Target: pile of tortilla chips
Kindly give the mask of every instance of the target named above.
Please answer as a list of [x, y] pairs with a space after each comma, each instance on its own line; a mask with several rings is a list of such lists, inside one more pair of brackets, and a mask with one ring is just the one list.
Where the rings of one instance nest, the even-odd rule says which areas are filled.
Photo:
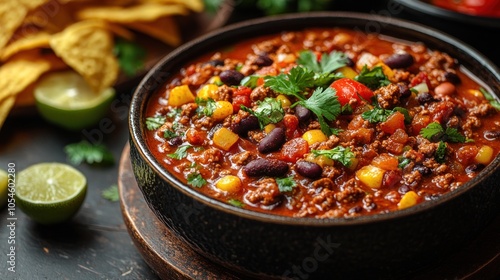
[[33, 102], [32, 92], [33, 86], [42, 75], [48, 72], [68, 69], [72, 69], [80, 74], [96, 92], [111, 86], [116, 82], [120, 71], [117, 59], [113, 51], [115, 38], [119, 37], [133, 41], [136, 31], [158, 39], [171, 46], [176, 46], [182, 43], [175, 17], [203, 11], [204, 7], [202, 0], [0, 0], [0, 6], [0, 86], [0, 129], [14, 104], [21, 102]]

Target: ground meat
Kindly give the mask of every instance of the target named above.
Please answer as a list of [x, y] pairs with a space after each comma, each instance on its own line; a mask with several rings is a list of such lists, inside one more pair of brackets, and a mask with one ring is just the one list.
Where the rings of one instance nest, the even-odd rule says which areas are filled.
[[473, 130], [480, 127], [482, 123], [480, 119], [478, 117], [474, 116], [468, 116], [465, 121], [462, 127], [464, 134], [467, 137], [472, 138], [473, 134]]
[[388, 85], [380, 88], [375, 91], [374, 93], [377, 98], [378, 103], [381, 108], [388, 109], [392, 108], [399, 104], [399, 100], [401, 96], [401, 92], [399, 86], [396, 84], [390, 84]]
[[416, 139], [417, 139], [418, 147], [418, 151], [428, 157], [432, 157], [435, 153], [439, 144], [437, 143], [433, 143], [419, 135]]
[[245, 197], [248, 201], [254, 204], [260, 204], [268, 206], [276, 203], [280, 201], [281, 195], [278, 186], [274, 178], [265, 178], [256, 182], [256, 189], [248, 191]]
[[331, 179], [327, 178], [322, 178], [315, 181], [311, 184], [312, 188], [316, 190], [319, 189], [326, 189], [333, 190], [335, 186], [335, 184]]
[[403, 179], [404, 183], [405, 184], [411, 187], [414, 186], [416, 186], [422, 179], [422, 175], [418, 170], [414, 170], [410, 173], [406, 174], [403, 175]]
[[474, 108], [469, 109], [469, 113], [473, 116], [476, 116], [483, 117], [496, 112], [496, 110], [491, 104], [487, 103], [482, 103], [478, 105], [473, 107]]
[[257, 130], [253, 131], [249, 131], [248, 133], [248, 137], [254, 141], [256, 142], [260, 142], [266, 135], [267, 134], [263, 131]]
[[312, 207], [313, 206], [317, 206], [321, 207], [322, 210], [326, 210], [330, 209], [335, 206], [336, 206], [335, 196], [335, 192], [329, 189], [325, 188], [323, 189], [322, 189], [320, 193], [313, 197], [310, 203]]
[[336, 200], [342, 203], [352, 203], [357, 201], [362, 198], [365, 194], [365, 193], [362, 189], [357, 186], [358, 182], [353, 178], [346, 182], [343, 186], [342, 191], [336, 193], [335, 196]]
[[262, 86], [258, 86], [252, 91], [250, 95], [250, 99], [254, 102], [256, 101], [263, 100], [267, 97], [271, 97], [275, 95], [273, 91], [270, 88]]
[[188, 103], [181, 106], [181, 114], [179, 115], [184, 116], [190, 118], [194, 116], [196, 114], [196, 110], [198, 107], [199, 106], [195, 103]]
[[215, 121], [213, 118], [205, 116], [205, 117], [200, 118], [193, 121], [195, 127], [199, 129], [204, 128], [207, 130], [208, 130], [214, 126], [215, 125]]
[[277, 39], [273, 39], [275, 40], [269, 40], [261, 42], [257, 44], [252, 45], [253, 52], [256, 54], [264, 54], [273, 53], [283, 44]]
[[228, 85], [221, 85], [223, 86], [219, 86], [215, 94], [218, 98], [218, 100], [223, 101], [230, 101], [232, 100], [233, 90], [232, 88], [227, 86]]
[[222, 160], [223, 156], [222, 152], [218, 149], [214, 148], [210, 148], [203, 151], [199, 157], [196, 158], [203, 164], [207, 164], [212, 163], [219, 162]]
[[451, 173], [447, 173], [443, 175], [439, 175], [433, 178], [432, 181], [434, 183], [439, 187], [445, 189], [449, 188], [454, 180], [454, 177]]
[[320, 176], [331, 179], [333, 180], [336, 177], [341, 174], [341, 170], [338, 169], [333, 166], [324, 166], [323, 168], [322, 175]]
[[256, 158], [256, 155], [248, 151], [244, 151], [237, 154], [236, 154], [231, 158], [233, 163], [239, 165], [239, 166], [243, 166], [245, 165], [249, 162]]

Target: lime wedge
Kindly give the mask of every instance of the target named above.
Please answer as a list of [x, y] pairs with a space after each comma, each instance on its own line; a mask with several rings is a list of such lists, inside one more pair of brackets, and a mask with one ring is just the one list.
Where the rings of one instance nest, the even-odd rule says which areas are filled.
[[46, 120], [69, 130], [78, 130], [92, 126], [98, 123], [108, 112], [112, 101], [115, 95], [115, 91], [112, 87], [97, 93], [93, 91], [80, 74], [70, 70], [70, 71], [56, 72], [48, 74], [40, 79], [37, 83], [34, 90], [34, 97], [39, 112]]
[[66, 221], [73, 217], [82, 205], [86, 195], [87, 187], [87, 182], [86, 178], [81, 172], [66, 164], [53, 162], [35, 164], [19, 172], [17, 177], [16, 192], [16, 202], [18, 206], [24, 213], [35, 221], [41, 224], [54, 224]]
[[8, 191], [8, 176], [6, 171], [1, 169], [0, 170], [0, 209], [2, 209], [7, 203]]

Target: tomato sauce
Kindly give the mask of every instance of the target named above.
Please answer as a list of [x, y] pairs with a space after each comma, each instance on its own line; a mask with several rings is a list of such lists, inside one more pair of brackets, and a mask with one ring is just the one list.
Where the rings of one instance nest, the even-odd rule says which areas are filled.
[[209, 196], [237, 207], [284, 216], [326, 218], [361, 216], [405, 209], [455, 190], [475, 176], [498, 155], [500, 148], [500, 105], [476, 79], [447, 54], [430, 49], [421, 43], [411, 43], [339, 28], [322, 29], [316, 28], [264, 36], [233, 43], [231, 47], [200, 56], [181, 68], [150, 100], [144, 117], [149, 148], [166, 169], [189, 186]]

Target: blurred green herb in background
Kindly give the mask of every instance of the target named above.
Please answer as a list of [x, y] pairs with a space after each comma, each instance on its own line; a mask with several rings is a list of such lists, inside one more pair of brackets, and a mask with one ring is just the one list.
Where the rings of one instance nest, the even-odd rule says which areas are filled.
[[129, 41], [122, 39], [118, 39], [115, 43], [114, 52], [118, 58], [119, 62], [120, 68], [128, 77], [136, 75], [140, 71], [144, 69], [144, 67], [146, 56], [146, 50], [141, 46], [137, 43]]
[[[233, 0], [234, 6], [236, 10], [240, 9], [255, 8], [261, 10], [266, 15], [273, 15], [287, 13], [298, 12], [319, 11], [328, 9], [333, 0]], [[215, 13], [225, 0], [204, 0], [206, 6], [206, 10], [209, 12]]]

